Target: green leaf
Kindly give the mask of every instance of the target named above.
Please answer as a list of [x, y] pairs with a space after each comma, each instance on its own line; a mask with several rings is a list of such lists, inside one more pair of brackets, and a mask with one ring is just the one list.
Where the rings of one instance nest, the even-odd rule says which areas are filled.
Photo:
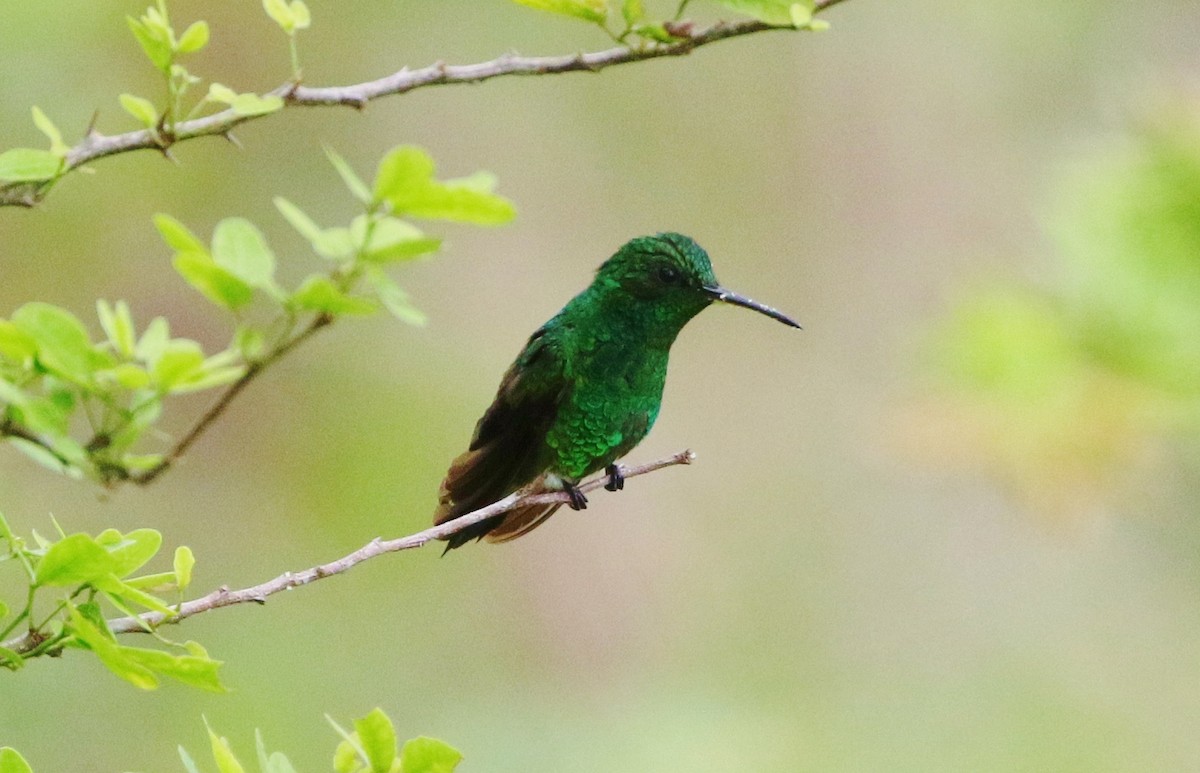
[[12, 670], [18, 669], [24, 666], [26, 660], [17, 652], [5, 647], [0, 646], [0, 663], [4, 664]]
[[173, 564], [176, 584], [181, 592], [187, 589], [191, 582], [193, 570], [195, 563], [195, 558], [191, 549], [186, 546], [180, 546], [175, 549]]
[[344, 261], [353, 258], [357, 251], [354, 239], [349, 228], [343, 227], [333, 227], [324, 230], [313, 244], [314, 250], [323, 257], [332, 260]]
[[417, 737], [406, 742], [401, 753], [401, 773], [452, 773], [464, 756], [459, 751], [437, 739], [426, 737]]
[[8, 615], [10, 611], [8, 606], [2, 601], [0, 601], [0, 619], [2, 619]]
[[395, 760], [397, 748], [397, 739], [392, 722], [380, 708], [376, 708], [365, 717], [355, 721], [355, 728], [360, 745], [365, 753], [372, 773], [389, 773]]
[[515, 209], [510, 201], [493, 193], [495, 178], [486, 172], [455, 180], [439, 181], [434, 179], [435, 166], [431, 157], [423, 150], [414, 146], [400, 146], [388, 153], [381, 162], [376, 176], [374, 196], [377, 200], [388, 201], [394, 213], [426, 218], [445, 219], [482, 225], [505, 224], [515, 216]]
[[232, 751], [227, 739], [216, 735], [205, 719], [206, 726], [210, 740], [212, 755], [220, 773], [244, 773], [244, 769]]
[[50, 152], [61, 159], [66, 156], [70, 149], [64, 142], [60, 131], [39, 107], [35, 106], [31, 108], [34, 125], [51, 141]]
[[402, 220], [389, 217], [376, 218], [372, 224], [366, 215], [361, 215], [352, 222], [350, 230], [352, 239], [363, 260], [375, 263], [382, 263], [406, 260], [436, 251], [441, 248], [442, 240], [428, 237], [418, 228]]
[[256, 729], [255, 734], [257, 754], [261, 773], [297, 773], [289, 759], [280, 752], [268, 753], [260, 731]]
[[95, 581], [92, 585], [103, 592], [110, 602], [125, 614], [131, 617], [136, 616], [136, 612], [130, 605], [137, 605], [170, 617], [174, 615], [175, 611], [159, 598], [136, 587], [126, 584], [113, 574]]
[[158, 123], [159, 117], [158, 112], [153, 103], [144, 98], [127, 93], [121, 93], [118, 98], [123, 109], [140, 123], [150, 129], [154, 129]]
[[0, 319], [0, 355], [18, 364], [25, 365], [30, 362], [36, 356], [37, 350], [36, 341], [10, 321]]
[[275, 286], [273, 277], [276, 259], [258, 228], [248, 220], [238, 217], [225, 218], [216, 225], [212, 240], [212, 256], [215, 263], [252, 287], [269, 289]]
[[32, 773], [32, 770], [26, 761], [15, 749], [8, 746], [0, 748], [0, 773]]
[[75, 478], [82, 478], [82, 472], [68, 465], [52, 451], [35, 442], [18, 437], [10, 437], [7, 441], [34, 461], [49, 470]]
[[128, 359], [134, 357], [135, 341], [135, 333], [132, 318], [128, 304], [124, 301], [117, 301], [115, 306], [110, 306], [105, 300], [97, 300], [97, 312], [103, 329], [117, 352]]
[[159, 650], [123, 646], [119, 649], [131, 662], [146, 668], [157, 674], [171, 678], [190, 686], [218, 693], [227, 691], [219, 678], [218, 671], [223, 662], [193, 655], [175, 655]]
[[135, 353], [138, 358], [152, 367], [161, 356], [170, 338], [169, 324], [165, 318], [156, 317], [150, 323], [139, 339], [135, 348]]
[[180, 53], [190, 53], [201, 50], [209, 42], [209, 28], [207, 22], [201, 20], [190, 25], [179, 39], [175, 49]]
[[202, 367], [200, 371], [173, 386], [171, 393], [180, 394], [205, 390], [230, 384], [241, 378], [246, 372], [246, 365], [232, 365], [213, 368]]
[[173, 339], [168, 343], [153, 369], [153, 375], [159, 390], [163, 392], [173, 391], [174, 387], [188, 380], [202, 369], [204, 362], [204, 355], [198, 343], [187, 339]]
[[102, 364], [91, 344], [86, 328], [74, 315], [63, 309], [43, 302], [31, 302], [19, 308], [12, 316], [12, 323], [36, 342], [38, 362], [47, 370], [73, 383], [85, 385], [90, 384], [93, 371]]
[[360, 761], [361, 759], [358, 752], [350, 741], [344, 740], [336, 746], [333, 762], [333, 766], [335, 773], [360, 773], [363, 769]]
[[35, 182], [53, 179], [58, 176], [62, 168], [63, 160], [53, 152], [44, 150], [28, 148], [14, 148], [0, 154], [0, 184], [24, 182]]
[[297, 206], [283, 197], [277, 195], [273, 200], [276, 207], [282, 215], [302, 237], [315, 245], [322, 233], [322, 229]]
[[185, 769], [186, 773], [202, 773], [192, 757], [182, 745], [177, 747], [177, 748], [181, 761]]
[[314, 275], [307, 278], [296, 292], [291, 296], [290, 301], [294, 307], [305, 310], [335, 314], [369, 314], [374, 312], [377, 308], [368, 300], [347, 295], [325, 276]]
[[311, 14], [306, 4], [301, 0], [292, 0], [290, 7], [294, 23], [294, 29], [307, 29], [311, 24]]
[[574, 17], [598, 24], [604, 24], [607, 14], [607, 0], [513, 0], [519, 4], [536, 9]]
[[804, 0], [800, 3], [796, 0], [717, 0], [720, 4], [768, 24], [785, 26], [805, 26], [796, 24], [796, 18], [804, 19], [804, 11], [808, 12], [807, 20], [811, 22], [811, 14], [815, 8], [814, 0]]
[[123, 535], [112, 528], [97, 536], [96, 541], [109, 552], [115, 562], [112, 572], [118, 577], [123, 578], [140, 568], [158, 553], [162, 543], [162, 534], [155, 530], [144, 528], [135, 530]]
[[263, 0], [263, 8], [271, 19], [275, 21], [278, 26], [290, 35], [293, 33], [296, 27], [296, 20], [289, 4], [284, 0]]
[[365, 204], [370, 204], [373, 200], [369, 189], [363, 181], [357, 175], [345, 160], [326, 145], [325, 151], [329, 160], [351, 193], [360, 201]]
[[131, 660], [123, 650], [128, 649], [118, 646], [108, 632], [103, 630], [80, 613], [78, 609], [71, 608], [68, 613], [67, 630], [84, 646], [94, 652], [101, 661], [111, 672], [142, 689], [155, 689], [159, 683], [157, 678], [150, 669]]
[[365, 275], [368, 282], [374, 289], [379, 300], [396, 319], [417, 326], [424, 326], [427, 322], [427, 317], [418, 309], [410, 304], [408, 296], [386, 273], [375, 267], [369, 267]]
[[631, 28], [643, 19], [645, 15], [643, 0], [623, 0], [622, 5], [622, 15], [627, 25]]
[[126, 579], [124, 583], [126, 587], [144, 591], [148, 593], [163, 593], [179, 590], [174, 572], [160, 572]]
[[86, 533], [75, 533], [51, 544], [44, 556], [38, 561], [35, 572], [35, 585], [40, 586], [71, 586], [89, 583], [112, 574], [117, 567], [117, 560], [101, 545]]
[[280, 96], [271, 94], [260, 96], [253, 93], [241, 93], [236, 96], [230, 104], [235, 113], [242, 116], [251, 116], [268, 114], [284, 108], [284, 101]]
[[664, 43], [671, 43], [682, 39], [671, 34], [662, 23], [657, 24], [640, 24], [636, 25], [631, 29], [634, 33], [644, 38]]
[[176, 254], [173, 264], [177, 272], [192, 286], [218, 305], [235, 310], [249, 303], [253, 297], [253, 288], [237, 276], [218, 265], [214, 261], [206, 252], [197, 252], [189, 251]]
[[148, 58], [157, 69], [164, 73], [168, 72], [173, 58], [173, 53], [170, 42], [170, 30], [156, 16], [146, 16], [139, 20], [131, 17], [126, 17], [129, 27]]
[[154, 223], [165, 243], [178, 252], [207, 252], [206, 248], [199, 238], [182, 223], [173, 217], [163, 213], [159, 213], [154, 216]]
[[238, 96], [237, 92], [229, 87], [213, 81], [210, 85], [206, 98], [207, 100], [226, 104], [231, 104]]

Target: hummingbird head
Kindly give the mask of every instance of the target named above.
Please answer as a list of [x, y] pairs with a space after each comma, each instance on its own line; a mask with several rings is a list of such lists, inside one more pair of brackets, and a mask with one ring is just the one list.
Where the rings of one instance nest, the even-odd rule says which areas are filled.
[[679, 233], [660, 233], [653, 236], [638, 237], [629, 241], [598, 269], [595, 284], [617, 294], [626, 296], [636, 304], [655, 307], [659, 316], [668, 315], [681, 326], [713, 302], [722, 302], [755, 310], [792, 327], [801, 327], [794, 320], [775, 309], [723, 288], [716, 279], [707, 252], [690, 238]]

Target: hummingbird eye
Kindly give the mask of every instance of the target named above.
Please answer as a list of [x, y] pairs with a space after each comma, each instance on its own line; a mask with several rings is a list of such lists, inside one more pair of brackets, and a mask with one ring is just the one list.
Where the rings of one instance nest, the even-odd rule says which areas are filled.
[[665, 284], [674, 284], [678, 282], [680, 278], [680, 272], [674, 266], [668, 265], [663, 265], [657, 269], [657, 276], [659, 280]]

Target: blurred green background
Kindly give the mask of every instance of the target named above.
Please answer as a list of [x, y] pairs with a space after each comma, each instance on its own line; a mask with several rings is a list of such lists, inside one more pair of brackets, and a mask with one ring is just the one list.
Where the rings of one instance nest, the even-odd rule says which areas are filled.
[[[1128, 180], [1119, 160], [1146, 138], [1145, 116], [1195, 110], [1200, 94], [1200, 7], [1191, 0], [974, 3], [850, 1], [830, 12], [831, 34], [764, 34], [707, 47], [689, 57], [581, 74], [428, 89], [353, 110], [292, 110], [238, 130], [244, 151], [212, 139], [176, 147], [177, 166], [146, 152], [97, 162], [95, 176], [73, 175], [36, 211], [0, 210], [0, 316], [33, 298], [64, 305], [89, 320], [96, 297], [129, 299], [139, 324], [165, 313], [176, 331], [217, 350], [227, 342], [228, 322], [176, 277], [149, 218], [166, 210], [203, 233], [227, 214], [255, 219], [298, 277], [313, 260], [270, 204], [281, 193], [327, 224], [355, 212], [320, 149], [327, 142], [368, 175], [381, 153], [401, 142], [427, 146], [448, 178], [490, 168], [521, 212], [515, 225], [497, 231], [446, 226], [449, 250], [398, 275], [431, 322], [421, 330], [380, 318], [338, 324], [255, 384], [177, 469], [149, 488], [98, 495], [94, 488], [50, 475], [10, 448], [0, 452], [0, 505], [16, 528], [47, 530], [51, 513], [69, 530], [153, 526], [198, 553], [197, 587], [250, 584], [428, 524], [439, 482], [526, 336], [588, 282], [592, 269], [631, 235], [680, 229], [707, 246], [722, 282], [797, 316], [803, 334], [727, 308], [705, 312], [679, 338], [660, 421], [632, 461], [694, 448], [699, 464], [648, 476], [507, 546], [472, 546], [440, 560], [435, 549], [380, 559], [291, 595], [194, 619], [178, 630], [223, 659], [231, 695], [206, 695], [175, 685], [143, 694], [74, 652], [0, 677], [0, 743], [20, 748], [37, 770], [180, 770], [174, 746], [204, 747], [203, 715], [249, 756], [254, 726], [307, 771], [325, 769], [337, 739], [321, 715], [347, 720], [382, 705], [403, 735], [436, 734], [467, 754], [461, 771], [1138, 771], [1200, 769], [1200, 529], [1195, 439], [1194, 413], [1180, 408], [1142, 434], [1140, 420], [1047, 454], [1041, 444], [1110, 415], [1123, 393], [1064, 412], [1038, 403], [1040, 436], [1016, 420], [1023, 396], [981, 397], [974, 352], [994, 317], [1027, 319], [1026, 332], [1058, 329], [1022, 312], [1027, 295], [1078, 310], [1116, 270], [1063, 233], [1080, 171], [1105, 161], [1118, 171], [1080, 184], [1093, 191]], [[596, 30], [497, 0], [317, 0], [300, 48], [310, 84], [349, 84], [409, 66], [607, 47]], [[102, 132], [132, 129], [115, 95], [159, 92], [124, 23], [141, 5], [60, 0], [52, 5], [8, 3], [0, 30], [0, 146], [40, 145], [28, 106], [80, 131], [98, 107]], [[258, 3], [176, 2], [176, 20], [208, 19], [214, 40], [191, 69], [242, 90], [273, 88], [287, 73], [286, 48]], [[1102, 336], [1109, 363], [1141, 348], [1140, 338]], [[177, 405], [166, 426], [182, 430], [205, 402]], [[1069, 463], [1095, 451], [1096, 465]]]

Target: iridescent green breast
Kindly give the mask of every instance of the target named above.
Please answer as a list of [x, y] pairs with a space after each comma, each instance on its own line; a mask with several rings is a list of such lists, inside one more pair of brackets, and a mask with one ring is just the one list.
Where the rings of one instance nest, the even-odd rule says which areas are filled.
[[650, 430], [659, 412], [667, 365], [667, 348], [632, 346], [616, 331], [602, 331], [584, 346], [574, 347], [568, 360], [567, 376], [570, 386], [545, 441], [553, 457], [549, 467], [551, 471], [569, 480], [577, 480], [610, 464], [636, 446]]

